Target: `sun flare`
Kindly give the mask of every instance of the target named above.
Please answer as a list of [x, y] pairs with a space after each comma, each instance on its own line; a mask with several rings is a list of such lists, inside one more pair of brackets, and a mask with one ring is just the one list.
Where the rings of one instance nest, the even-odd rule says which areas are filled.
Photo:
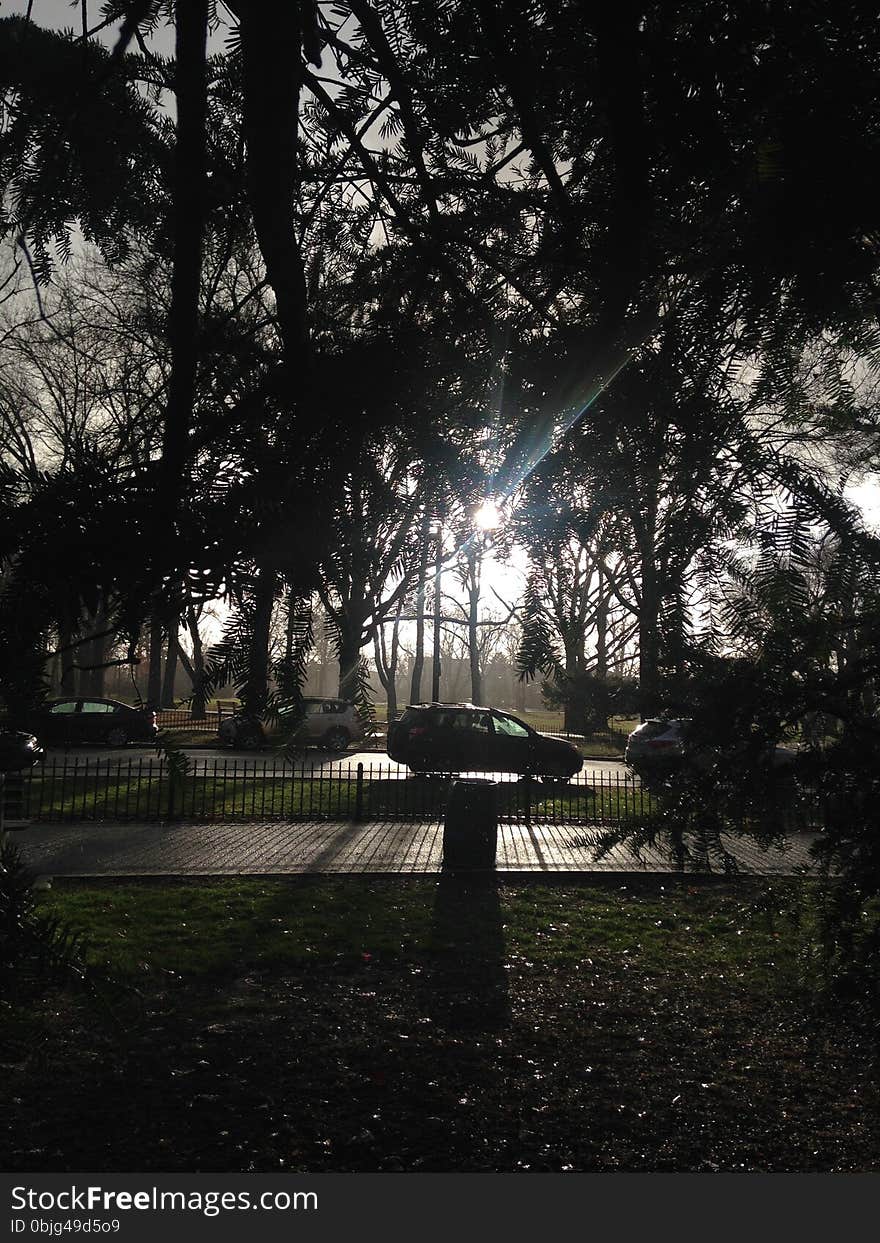
[[497, 505], [492, 499], [486, 499], [475, 512], [473, 516], [474, 525], [480, 530], [489, 531], [497, 529], [501, 523], [501, 514]]

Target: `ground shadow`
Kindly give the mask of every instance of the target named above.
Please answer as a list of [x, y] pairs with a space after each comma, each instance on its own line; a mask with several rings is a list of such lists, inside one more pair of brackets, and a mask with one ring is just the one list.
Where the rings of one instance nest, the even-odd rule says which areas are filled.
[[[371, 818], [430, 819], [444, 815], [454, 778], [447, 776], [418, 774], [407, 778], [375, 778], [365, 783], [365, 812]], [[534, 781], [499, 781], [496, 786], [496, 803], [499, 816], [527, 820], [531, 814], [548, 815], [555, 810], [558, 819], [564, 813], [583, 818], [595, 807], [596, 790], [591, 786], [571, 785], [556, 787]]]
[[438, 880], [434, 900], [431, 941], [434, 951], [425, 983], [427, 991], [426, 1011], [436, 1024], [451, 1034], [493, 1032], [508, 1026], [510, 1017], [505, 948], [498, 879], [494, 873], [466, 873], [444, 872]]

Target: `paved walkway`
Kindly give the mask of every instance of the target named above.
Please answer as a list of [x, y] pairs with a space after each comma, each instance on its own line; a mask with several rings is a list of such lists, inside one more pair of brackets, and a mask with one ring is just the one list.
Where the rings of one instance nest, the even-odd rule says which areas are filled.
[[[40, 823], [13, 834], [27, 864], [43, 875], [97, 876], [205, 875], [331, 873], [423, 874], [440, 872], [442, 861], [442, 827], [435, 822], [410, 823], [272, 822], [141, 824], [79, 822], [61, 825]], [[604, 857], [596, 861], [593, 846], [596, 831], [583, 826], [506, 824], [500, 825], [496, 868], [502, 872], [676, 872], [675, 864], [657, 847], [646, 847], [639, 858], [627, 848], [617, 845]], [[764, 849], [753, 842], [736, 838], [724, 839], [741, 872], [753, 874], [797, 874], [815, 867], [808, 850], [817, 835], [804, 833], [790, 836], [784, 849]], [[686, 870], [697, 873], [723, 872], [721, 859], [690, 859]]]

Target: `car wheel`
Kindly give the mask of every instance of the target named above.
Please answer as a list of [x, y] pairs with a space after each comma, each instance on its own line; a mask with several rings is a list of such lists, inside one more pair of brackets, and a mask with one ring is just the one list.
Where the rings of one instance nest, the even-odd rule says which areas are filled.
[[349, 734], [344, 728], [338, 727], [329, 730], [325, 736], [325, 744], [328, 749], [334, 751], [343, 751], [347, 749], [349, 744]]
[[263, 745], [264, 739], [261, 731], [253, 727], [245, 727], [238, 732], [234, 740], [233, 745], [241, 749], [250, 751], [257, 750]]
[[556, 787], [561, 788], [568, 785], [570, 778], [563, 776], [547, 774], [542, 774], [541, 779], [542, 783], [552, 788]]
[[129, 738], [126, 728], [122, 726], [116, 726], [109, 731], [106, 737], [107, 745], [113, 747], [119, 747], [127, 745]]
[[655, 768], [630, 765], [634, 774], [638, 779], [641, 786], [648, 791], [658, 791], [667, 788], [670, 784], [670, 776], [668, 772], [659, 771]]

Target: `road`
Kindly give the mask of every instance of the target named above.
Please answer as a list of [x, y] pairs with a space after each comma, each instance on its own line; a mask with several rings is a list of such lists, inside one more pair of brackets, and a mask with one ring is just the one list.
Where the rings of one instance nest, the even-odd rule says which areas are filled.
[[[192, 775], [212, 774], [216, 771], [239, 772], [253, 769], [277, 773], [316, 770], [329, 775], [356, 769], [357, 763], [363, 763], [365, 770], [382, 768], [383, 772], [407, 772], [407, 767], [394, 761], [384, 752], [347, 752], [343, 755], [315, 749], [289, 758], [269, 748], [256, 753], [219, 748], [215, 749], [186, 749]], [[128, 746], [117, 748], [100, 747], [46, 748], [47, 764], [88, 764], [89, 768], [133, 764], [157, 760], [157, 752], [151, 747]], [[633, 777], [623, 761], [603, 760], [586, 760], [580, 777], [590, 780], [602, 778], [623, 781], [624, 776]], [[473, 774], [499, 780], [515, 780], [515, 775], [500, 773]]]

